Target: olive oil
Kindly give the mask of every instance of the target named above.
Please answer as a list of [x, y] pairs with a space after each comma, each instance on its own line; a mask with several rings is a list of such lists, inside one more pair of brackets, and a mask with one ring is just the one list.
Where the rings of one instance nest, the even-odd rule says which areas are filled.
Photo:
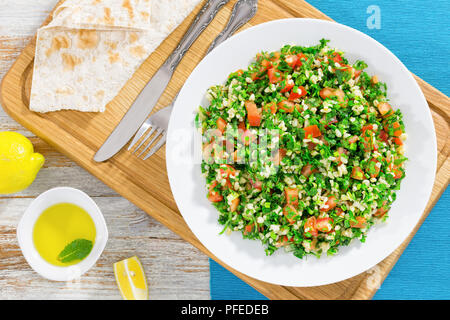
[[65, 249], [65, 247], [75, 240], [80, 239], [85, 239], [90, 241], [94, 244], [96, 233], [95, 225], [90, 215], [85, 210], [78, 206], [70, 203], [61, 203], [52, 206], [43, 211], [35, 223], [33, 231], [33, 241], [36, 249], [43, 259], [49, 263], [58, 266], [67, 266], [75, 264], [82, 260], [77, 260], [64, 263], [58, 259], [59, 254]]

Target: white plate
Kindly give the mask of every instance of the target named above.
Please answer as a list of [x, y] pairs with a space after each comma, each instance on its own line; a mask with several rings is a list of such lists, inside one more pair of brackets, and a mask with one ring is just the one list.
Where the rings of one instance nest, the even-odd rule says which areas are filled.
[[[191, 230], [211, 253], [234, 269], [256, 279], [276, 284], [291, 286], [316, 286], [336, 282], [352, 277], [369, 269], [391, 254], [410, 234], [422, 215], [432, 190], [436, 168], [436, 142], [434, 126], [428, 106], [422, 93], [409, 71], [389, 50], [370, 37], [356, 30], [340, 24], [314, 19], [286, 19], [265, 23], [246, 30], [227, 40], [202, 60], [187, 80], [176, 101], [169, 125], [166, 153], [168, 175], [173, 194], [180, 211]], [[388, 84], [388, 97], [395, 108], [400, 108], [404, 116], [404, 121], [408, 138], [406, 142], [406, 156], [410, 158], [406, 165], [406, 174], [391, 210], [387, 223], [377, 225], [369, 231], [366, 242], [353, 241], [350, 246], [341, 248], [337, 255], [318, 259], [313, 256], [301, 260], [279, 249], [273, 256], [266, 256], [261, 243], [255, 240], [245, 240], [239, 232], [233, 232], [230, 236], [218, 234], [222, 228], [217, 221], [218, 213], [206, 198], [205, 180], [201, 175], [200, 165], [191, 150], [195, 140], [194, 118], [199, 105], [206, 106], [205, 93], [210, 86], [224, 83], [229, 73], [246, 68], [258, 52], [277, 50], [286, 44], [308, 46], [318, 44], [321, 38], [330, 39], [329, 46], [343, 50], [350, 61], [363, 60], [370, 66], [366, 71], [370, 74], [377, 74], [379, 79]]]

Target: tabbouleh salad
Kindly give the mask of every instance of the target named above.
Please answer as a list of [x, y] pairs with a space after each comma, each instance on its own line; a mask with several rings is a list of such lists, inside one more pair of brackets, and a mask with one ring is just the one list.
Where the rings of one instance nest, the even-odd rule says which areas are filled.
[[[230, 74], [225, 84], [211, 87], [207, 94], [211, 104], [206, 108], [200, 107], [196, 119], [197, 128], [203, 132], [203, 152], [202, 171], [207, 183], [207, 196], [219, 212], [218, 222], [224, 226], [223, 232], [239, 231], [247, 239], [260, 239], [268, 255], [283, 247], [300, 259], [309, 254], [319, 256], [323, 253], [335, 254], [340, 246], [347, 245], [355, 238], [364, 243], [368, 231], [372, 225], [387, 218], [390, 207], [396, 198], [396, 191], [405, 175], [403, 142], [406, 138], [401, 112], [392, 108], [386, 97], [386, 85], [364, 71], [367, 66], [363, 60], [350, 64], [341, 51], [328, 47], [328, 40], [322, 39], [318, 45], [309, 47], [285, 45], [280, 51], [259, 53], [247, 69]], [[276, 147], [277, 152], [266, 152], [257, 144], [265, 138], [269, 147]], [[205, 132], [216, 132], [208, 136]]]

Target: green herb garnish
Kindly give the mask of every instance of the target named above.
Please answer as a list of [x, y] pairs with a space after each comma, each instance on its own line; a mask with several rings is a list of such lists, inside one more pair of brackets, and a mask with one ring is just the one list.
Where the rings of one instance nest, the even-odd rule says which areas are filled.
[[61, 252], [58, 256], [58, 260], [63, 263], [67, 263], [71, 262], [75, 260], [81, 260], [85, 258], [91, 252], [93, 245], [92, 241], [84, 239], [76, 239], [67, 245]]

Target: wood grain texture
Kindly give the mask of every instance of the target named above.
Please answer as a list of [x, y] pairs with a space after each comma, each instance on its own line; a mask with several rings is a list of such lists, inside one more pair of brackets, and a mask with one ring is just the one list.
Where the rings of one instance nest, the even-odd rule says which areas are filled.
[[[0, 131], [6, 130], [19, 132], [30, 138], [37, 152], [42, 153], [46, 159], [44, 167], [31, 187], [17, 194], [10, 196], [0, 196], [0, 300], [7, 299], [122, 299], [115, 284], [112, 267], [113, 263], [136, 254], [141, 258], [149, 282], [150, 299], [209, 299], [209, 265], [207, 257], [198, 250], [139, 209], [64, 155], [60, 153], [11, 118], [0, 107]], [[42, 278], [29, 267], [20, 251], [16, 238], [16, 227], [22, 214], [31, 201], [42, 192], [56, 186], [70, 186], [83, 190], [92, 197], [103, 211], [109, 230], [109, 241], [98, 263], [78, 282], [60, 283], [48, 281]], [[0, 81], [32, 38], [37, 29], [43, 22], [57, 2], [56, 0], [0, 0]]]
[[[28, 109], [28, 101], [31, 70], [34, 52], [34, 41], [26, 47], [4, 80], [1, 89], [1, 96], [5, 110], [27, 128], [87, 170], [173, 231], [211, 257], [215, 258], [195, 237], [188, 228], [178, 211], [171, 194], [165, 168], [164, 148], [146, 162], [123, 150], [108, 162], [99, 164], [92, 161], [93, 155], [120, 120], [137, 95], [178, 42], [193, 18], [193, 13], [186, 20], [143, 64], [102, 114], [85, 114], [69, 111], [41, 115], [32, 113]], [[372, 297], [399, 257], [445, 188], [448, 184], [450, 166], [448, 158], [449, 148], [448, 141], [450, 105], [448, 97], [416, 77], [427, 99], [431, 109], [436, 128], [438, 144], [438, 170], [432, 196], [422, 217], [415, 230], [404, 243], [387, 258], [369, 271], [347, 280], [327, 286], [300, 288], [273, 285], [250, 278], [219, 262], [269, 298], [274, 299], [368, 299]], [[210, 42], [226, 23], [235, 1], [231, 1], [218, 15], [186, 55], [155, 110], [168, 103], [203, 56]], [[305, 2], [297, 0], [260, 0], [257, 15], [244, 28], [271, 20], [292, 17], [310, 17], [329, 20], [329, 18]]]

